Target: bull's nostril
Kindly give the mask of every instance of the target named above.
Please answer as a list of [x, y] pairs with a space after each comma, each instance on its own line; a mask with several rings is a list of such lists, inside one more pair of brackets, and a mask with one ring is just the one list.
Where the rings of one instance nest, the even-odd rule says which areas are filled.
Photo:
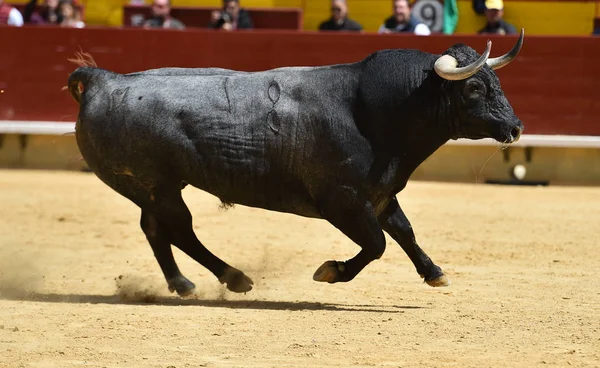
[[517, 141], [519, 138], [521, 133], [521, 129], [514, 127], [510, 132], [511, 138], [514, 140], [512, 141]]

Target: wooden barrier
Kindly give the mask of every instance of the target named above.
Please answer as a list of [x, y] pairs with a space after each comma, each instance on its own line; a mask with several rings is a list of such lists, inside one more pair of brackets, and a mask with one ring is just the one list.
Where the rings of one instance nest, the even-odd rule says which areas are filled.
[[[440, 53], [456, 42], [463, 42], [482, 52], [488, 37], [476, 36], [449, 37], [445, 36], [418, 37], [403, 35], [348, 34], [286, 31], [276, 32], [258, 31], [216, 32], [208, 30], [173, 31], [169, 30], [115, 29], [71, 29], [27, 27], [0, 27], [0, 37], [3, 41], [3, 51], [0, 55], [0, 120], [22, 120], [74, 122], [78, 108], [67, 92], [61, 90], [74, 66], [66, 60], [80, 48], [92, 54], [101, 67], [123, 73], [168, 66], [191, 67], [219, 67], [249, 71], [255, 71], [284, 66], [321, 65], [359, 61], [374, 51], [390, 48], [414, 48], [429, 52]], [[600, 125], [596, 122], [600, 113], [600, 71], [597, 67], [600, 62], [600, 37], [526, 37], [522, 53], [512, 64], [498, 71], [498, 75], [508, 98], [525, 125], [527, 134], [600, 135]], [[503, 54], [513, 46], [516, 37], [493, 37], [492, 56]]]
[[[295, 30], [302, 30], [303, 26], [303, 14], [301, 9], [277, 8], [245, 8], [252, 19], [255, 29], [272, 29]], [[205, 28], [209, 25], [212, 11], [220, 9], [212, 7], [172, 7], [171, 11], [171, 15], [182, 22], [188, 27], [192, 27]], [[139, 26], [146, 19], [152, 15], [151, 6], [141, 6], [125, 5], [123, 8], [123, 26]]]

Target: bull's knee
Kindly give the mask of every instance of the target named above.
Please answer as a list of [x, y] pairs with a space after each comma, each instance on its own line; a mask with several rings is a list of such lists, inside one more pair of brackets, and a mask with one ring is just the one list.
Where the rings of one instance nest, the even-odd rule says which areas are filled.
[[147, 214], [143, 212], [140, 221], [140, 226], [147, 238], [154, 238], [157, 236], [158, 232], [158, 223], [155, 217], [147, 215]]
[[383, 243], [377, 245], [373, 251], [374, 255], [374, 260], [376, 259], [380, 259], [383, 255], [386, 249], [386, 245], [384, 241]]

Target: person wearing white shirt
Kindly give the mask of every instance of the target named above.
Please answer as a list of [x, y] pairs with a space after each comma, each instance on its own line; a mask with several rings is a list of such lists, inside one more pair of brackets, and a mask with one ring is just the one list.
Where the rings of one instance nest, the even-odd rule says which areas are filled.
[[394, 14], [385, 20], [377, 32], [382, 33], [396, 33], [401, 32], [412, 33], [418, 35], [430, 35], [432, 30], [424, 23], [420, 21], [415, 17], [411, 15], [411, 9], [408, 0], [392, 0]]
[[10, 5], [5, 3], [4, 0], [0, 0], [0, 24], [8, 24], [6, 25], [21, 27], [24, 23], [23, 18], [20, 12], [15, 8]]

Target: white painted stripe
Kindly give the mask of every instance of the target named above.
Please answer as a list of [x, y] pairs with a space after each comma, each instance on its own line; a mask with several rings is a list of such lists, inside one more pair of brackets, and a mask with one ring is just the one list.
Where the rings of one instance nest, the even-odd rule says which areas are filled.
[[[559, 147], [582, 148], [600, 148], [600, 136], [553, 135], [530, 135], [524, 134], [517, 143], [512, 144], [512, 146], [519, 147]], [[24, 121], [0, 120], [0, 134], [30, 134], [53, 135], [61, 135], [74, 132], [75, 123], [69, 122], [33, 121]], [[472, 146], [498, 146], [499, 143], [491, 139], [471, 140], [463, 139], [449, 141], [447, 145]]]
[[24, 121], [0, 120], [0, 134], [30, 134], [53, 135], [62, 135], [66, 133], [73, 133], [75, 130], [75, 123], [67, 122], [34, 121]]
[[[580, 148], [600, 148], [600, 136], [587, 136], [565, 135], [531, 135], [523, 134], [518, 142], [512, 144], [511, 147], [557, 147]], [[499, 146], [498, 142], [492, 139], [471, 140], [465, 139], [460, 139], [455, 141], [451, 140], [446, 144], [450, 145], [479, 146]]]

